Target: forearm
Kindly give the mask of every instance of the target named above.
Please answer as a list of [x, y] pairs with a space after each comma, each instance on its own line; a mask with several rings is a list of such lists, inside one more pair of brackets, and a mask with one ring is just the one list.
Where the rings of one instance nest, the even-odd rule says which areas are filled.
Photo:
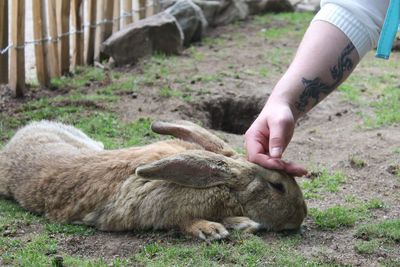
[[322, 21], [314, 21], [310, 25], [299, 47], [295, 57], [287, 71], [279, 81], [275, 87], [268, 101], [273, 101], [286, 102], [291, 107], [295, 120], [308, 111], [328, 95], [344, 81], [354, 69], [359, 61], [359, 56], [354, 46], [345, 34], [340, 30], [329, 23]]

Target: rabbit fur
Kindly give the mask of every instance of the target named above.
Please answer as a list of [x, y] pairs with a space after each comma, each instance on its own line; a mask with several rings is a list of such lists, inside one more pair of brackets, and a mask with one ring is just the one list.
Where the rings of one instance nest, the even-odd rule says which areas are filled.
[[251, 232], [264, 228], [275, 231], [298, 228], [307, 214], [307, 209], [300, 189], [293, 177], [278, 171], [268, 170], [247, 161], [243, 156], [239, 155], [225, 142], [202, 127], [187, 121], [153, 123], [152, 128], [156, 133], [172, 135], [179, 138], [155, 143], [139, 147], [111, 150], [104, 150], [102, 144], [93, 140], [76, 128], [55, 122], [42, 121], [31, 123], [18, 131], [0, 153], [0, 196], [15, 199], [23, 208], [35, 213], [42, 214], [55, 222], [82, 224], [93, 226], [101, 230], [112, 231], [178, 228], [184, 233], [206, 240], [225, 238], [229, 233], [227, 229], [240, 229]]

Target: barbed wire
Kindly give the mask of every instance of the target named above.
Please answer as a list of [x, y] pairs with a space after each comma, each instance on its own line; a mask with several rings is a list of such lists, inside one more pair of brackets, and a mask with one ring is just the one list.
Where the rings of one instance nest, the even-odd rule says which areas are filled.
[[37, 40], [25, 41], [23, 45], [16, 45], [10, 42], [9, 45], [3, 49], [4, 48], [0, 48], [0, 55], [7, 53], [11, 48], [18, 49], [22, 49], [29, 45], [40, 45], [44, 43], [51, 42], [57, 42], [64, 37], [67, 36], [84, 33], [86, 28], [96, 28], [101, 25], [106, 24], [113, 24], [117, 21], [127, 17], [131, 17], [139, 12], [148, 9], [146, 8], [157, 6], [153, 4], [151, 4], [144, 7], [136, 9], [132, 9], [131, 12], [122, 11], [122, 15], [118, 17], [111, 19], [104, 19], [93, 24], [84, 24], [80, 30], [74, 29], [68, 32], [62, 33], [58, 35], [55, 38], [50, 36]]

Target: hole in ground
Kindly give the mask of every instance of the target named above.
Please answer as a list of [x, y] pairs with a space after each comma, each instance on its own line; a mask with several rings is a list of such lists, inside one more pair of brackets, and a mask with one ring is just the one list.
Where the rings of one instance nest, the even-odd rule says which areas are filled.
[[[212, 129], [235, 134], [244, 134], [258, 115], [263, 107], [265, 102], [266, 96], [256, 96], [221, 96], [206, 100], [199, 105], [199, 110], [193, 114], [207, 126]], [[199, 112], [203, 113], [203, 117], [196, 116]]]

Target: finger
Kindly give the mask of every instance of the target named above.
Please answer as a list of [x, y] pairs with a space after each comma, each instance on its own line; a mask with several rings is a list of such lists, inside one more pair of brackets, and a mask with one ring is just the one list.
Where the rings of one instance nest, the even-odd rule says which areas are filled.
[[247, 132], [245, 136], [245, 145], [247, 152], [248, 159], [253, 162], [253, 158], [258, 154], [265, 154], [268, 148], [268, 138], [263, 136], [263, 134], [259, 132]]
[[282, 120], [278, 122], [278, 123], [270, 125], [269, 149], [269, 153], [271, 157], [276, 158], [281, 158], [284, 150], [286, 147], [289, 140], [288, 135], [290, 136], [292, 131], [291, 127], [292, 123], [292, 121], [288, 120]]
[[273, 169], [285, 171], [287, 173], [291, 175], [299, 177], [303, 176], [307, 174], [307, 170], [305, 168], [298, 164], [287, 162], [284, 161], [280, 159], [272, 158], [264, 154], [256, 154], [256, 155], [253, 162], [264, 167], [268, 169]]
[[285, 166], [284, 171], [294, 176], [301, 177], [307, 174], [308, 172], [304, 167], [298, 164], [288, 162], [284, 162]]

